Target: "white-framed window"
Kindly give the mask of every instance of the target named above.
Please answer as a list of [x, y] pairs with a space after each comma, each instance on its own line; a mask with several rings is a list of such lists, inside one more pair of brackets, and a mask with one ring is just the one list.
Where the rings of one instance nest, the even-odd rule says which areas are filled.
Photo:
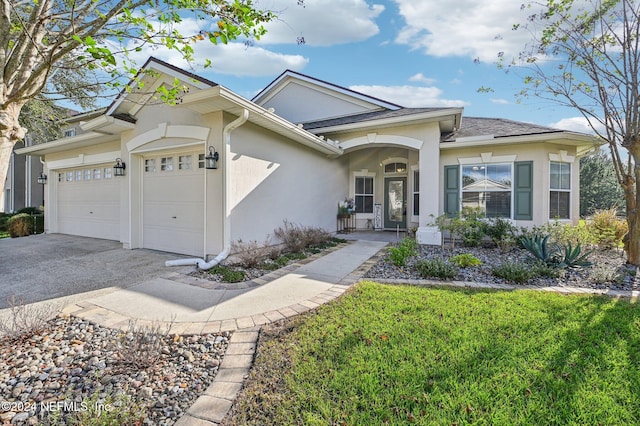
[[110, 167], [105, 167], [103, 170], [103, 178], [106, 179], [111, 179], [112, 177], [113, 169]]
[[355, 189], [354, 196], [356, 213], [373, 213], [374, 199], [374, 176], [355, 176]]
[[93, 179], [96, 180], [100, 180], [101, 178], [101, 170], [100, 168], [97, 168], [93, 169]]
[[551, 161], [550, 166], [549, 216], [550, 219], [570, 219], [571, 182], [571, 163], [557, 162]]
[[192, 170], [192, 162], [193, 156], [191, 155], [182, 155], [178, 156], [178, 169], [181, 170]]
[[154, 159], [145, 159], [144, 162], [144, 170], [145, 172], [154, 173], [156, 170], [156, 160]]
[[198, 157], [198, 168], [201, 169], [205, 168], [205, 154], [199, 154]]
[[419, 178], [420, 174], [419, 169], [413, 169], [412, 195], [413, 209], [413, 216], [419, 216]]
[[513, 168], [511, 163], [486, 163], [484, 164], [477, 164], [463, 165], [461, 168], [461, 193], [462, 207], [479, 208], [484, 212], [486, 217], [512, 218], [512, 194]]
[[173, 171], [173, 157], [162, 157], [160, 160], [160, 171]]
[[86, 181], [91, 180], [92, 176], [92, 170], [90, 169], [85, 169], [84, 172], [84, 180]]
[[68, 171], [67, 173], [66, 171], [66, 181], [68, 182], [72, 182], [73, 180], [73, 176], [74, 176], [72, 171]]
[[76, 130], [75, 128], [71, 128], [64, 131], [64, 137], [72, 137], [76, 135]]
[[83, 175], [82, 170], [76, 170], [74, 173], [74, 180], [77, 181], [82, 181], [82, 177]]

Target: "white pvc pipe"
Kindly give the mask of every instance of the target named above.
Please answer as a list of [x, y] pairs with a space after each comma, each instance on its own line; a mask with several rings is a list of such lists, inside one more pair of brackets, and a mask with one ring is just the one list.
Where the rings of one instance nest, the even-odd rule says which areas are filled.
[[248, 120], [249, 114], [248, 110], [244, 109], [242, 115], [235, 120], [224, 127], [223, 132], [224, 147], [223, 184], [223, 197], [225, 216], [223, 229], [223, 251], [216, 256], [215, 258], [208, 262], [200, 258], [180, 259], [165, 262], [165, 266], [187, 266], [196, 265], [199, 269], [206, 270], [214, 267], [227, 258], [230, 253], [231, 247], [230, 206], [230, 191], [228, 191], [228, 184], [230, 176], [230, 167], [231, 150], [230, 146], [231, 138], [231, 132], [242, 125]]

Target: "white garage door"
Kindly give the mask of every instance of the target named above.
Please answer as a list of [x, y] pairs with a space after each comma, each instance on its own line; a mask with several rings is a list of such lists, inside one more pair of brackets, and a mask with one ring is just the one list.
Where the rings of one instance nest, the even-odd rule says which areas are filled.
[[113, 176], [112, 165], [106, 164], [90, 167], [62, 170], [58, 172], [57, 211], [57, 232], [67, 234], [115, 240], [120, 240], [119, 216], [120, 212], [120, 181]]
[[198, 153], [180, 153], [182, 154], [161, 155], [144, 158], [143, 178], [143, 247], [158, 250], [190, 255], [202, 256], [204, 251], [204, 162], [200, 161]]

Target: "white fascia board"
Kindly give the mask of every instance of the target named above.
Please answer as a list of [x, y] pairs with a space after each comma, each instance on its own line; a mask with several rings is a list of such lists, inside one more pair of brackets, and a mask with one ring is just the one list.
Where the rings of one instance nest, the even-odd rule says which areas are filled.
[[203, 113], [216, 111], [221, 109], [225, 110], [230, 109], [222, 106], [213, 99], [217, 98], [228, 102], [230, 107], [246, 109], [250, 112], [249, 121], [255, 122], [263, 127], [265, 125], [255, 118], [261, 118], [265, 122], [274, 125], [270, 130], [289, 138], [328, 155], [340, 155], [344, 152], [339, 147], [309, 132], [286, 120], [272, 112], [236, 94], [230, 90], [222, 86], [215, 86], [210, 89], [186, 95], [183, 100], [182, 105], [187, 106], [190, 104], [200, 103], [210, 101], [210, 110], [200, 107], [197, 109]]
[[575, 146], [588, 146], [593, 147], [603, 144], [597, 137], [573, 132], [559, 132], [557, 133], [550, 133], [531, 135], [514, 136], [482, 139], [469, 138], [465, 138], [460, 142], [454, 141], [444, 142], [440, 142], [440, 149], [442, 150], [497, 145], [520, 144], [541, 142], [552, 143], [558, 143]]
[[120, 128], [123, 130], [131, 129], [135, 128], [135, 124], [130, 122], [118, 119], [112, 116], [103, 115], [80, 125], [81, 128], [85, 131], [99, 131], [102, 127], [108, 126], [115, 125], [116, 128]]
[[462, 115], [463, 109], [458, 109], [449, 109], [445, 111], [435, 111], [422, 113], [418, 114], [370, 120], [360, 122], [327, 127], [316, 128], [312, 129], [314, 133], [329, 133], [342, 132], [370, 128], [390, 127], [397, 125], [406, 125], [415, 122], [422, 122], [426, 121], [431, 122]]
[[17, 149], [16, 153], [20, 154], [35, 155], [40, 155], [88, 146], [105, 142], [112, 140], [116, 140], [113, 135], [107, 135], [95, 132], [88, 132], [76, 136], [64, 138], [23, 148]]

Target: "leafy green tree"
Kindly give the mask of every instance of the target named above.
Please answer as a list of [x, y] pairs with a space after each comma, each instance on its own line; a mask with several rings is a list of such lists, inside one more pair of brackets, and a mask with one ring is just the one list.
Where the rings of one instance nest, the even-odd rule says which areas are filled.
[[582, 217], [593, 214], [596, 210], [604, 210], [612, 208], [623, 209], [625, 204], [624, 193], [617, 180], [615, 170], [610, 157], [604, 151], [599, 151], [598, 153], [581, 158], [580, 165], [580, 214]]
[[499, 54], [501, 65], [508, 69], [515, 68], [525, 71], [523, 95], [531, 94], [573, 108], [588, 120], [593, 130], [608, 146], [617, 181], [624, 193], [629, 231], [626, 247], [627, 261], [640, 267], [640, 97], [638, 72], [640, 68], [640, 2], [636, 0], [544, 0], [523, 5], [528, 14], [527, 25], [514, 25], [514, 30], [527, 31], [532, 37], [531, 43], [521, 52], [518, 59], [511, 62], [503, 54]]
[[[224, 43], [242, 37], [259, 39], [265, 32], [262, 24], [275, 18], [271, 12], [256, 9], [251, 0], [0, 0], [0, 182], [5, 183], [11, 152], [15, 143], [25, 137], [26, 130], [21, 119], [21, 113], [28, 102], [35, 100], [69, 98], [83, 107], [91, 105], [91, 101], [105, 84], [117, 88], [123, 76], [136, 78], [137, 66], [129, 60], [128, 54], [150, 47], [160, 47], [177, 51], [185, 60], [194, 61], [193, 45], [198, 42]], [[177, 88], [162, 87], [158, 98], [165, 102], [172, 102], [178, 92]], [[179, 30], [187, 17], [198, 23], [185, 34]], [[80, 84], [71, 76], [81, 76], [85, 84]], [[208, 58], [203, 65], [210, 66]]]

